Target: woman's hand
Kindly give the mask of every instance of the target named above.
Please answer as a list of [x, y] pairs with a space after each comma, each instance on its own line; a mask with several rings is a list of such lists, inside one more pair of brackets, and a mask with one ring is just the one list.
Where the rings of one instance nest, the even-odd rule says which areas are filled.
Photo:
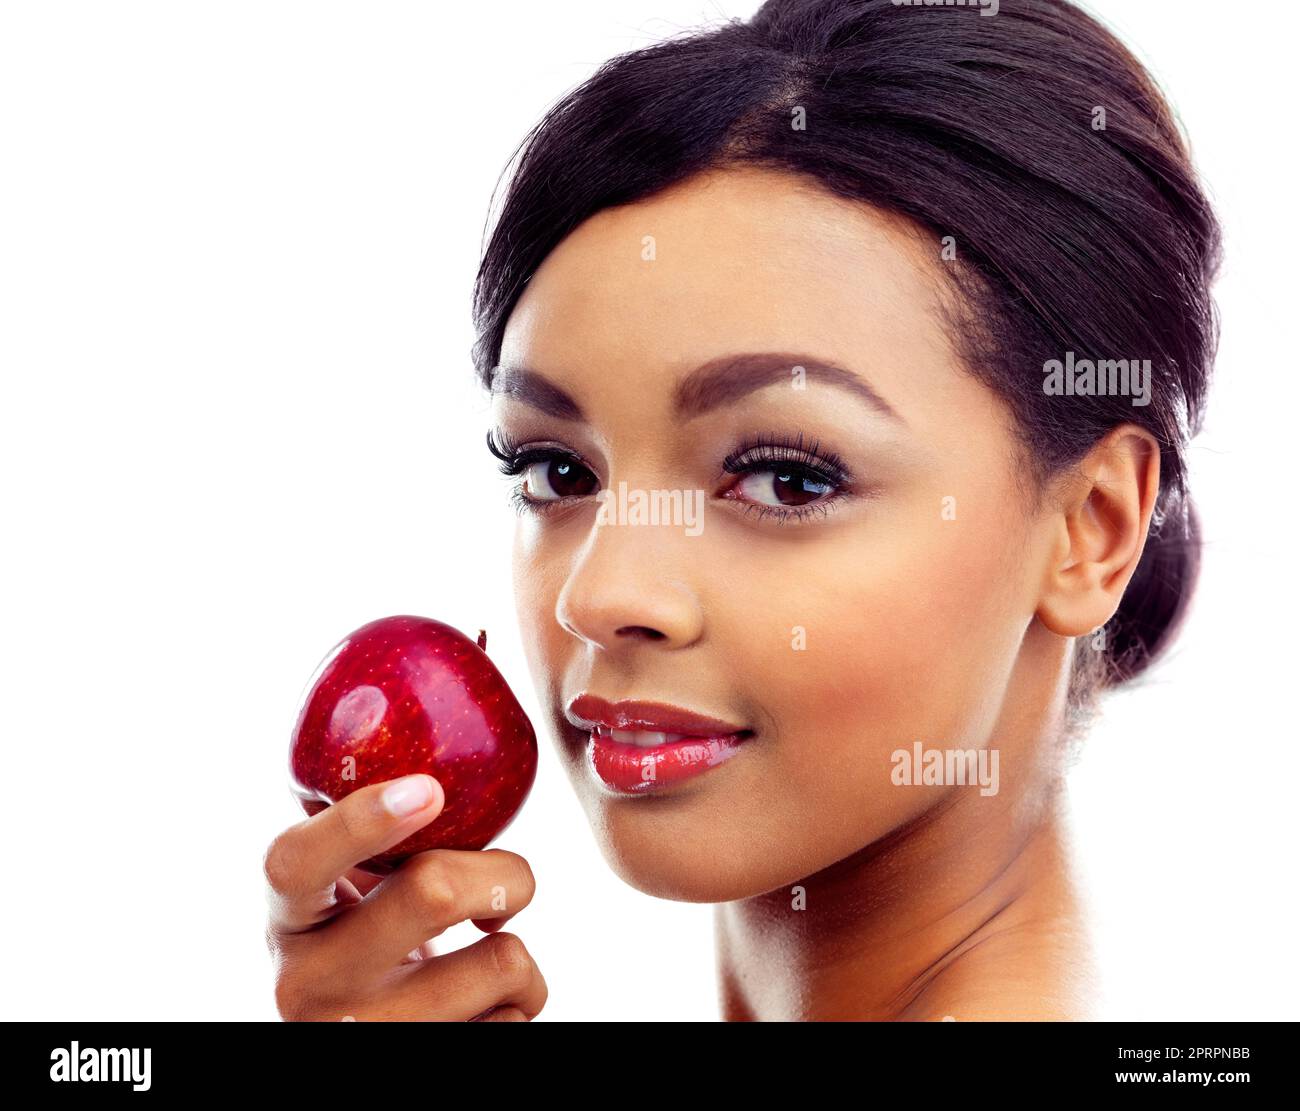
[[[547, 997], [546, 982], [519, 937], [498, 930], [532, 899], [535, 881], [528, 863], [519, 855], [499, 849], [476, 851], [432, 850], [410, 857], [399, 869], [381, 880], [355, 867], [432, 821], [444, 806], [443, 790], [432, 776], [414, 775], [362, 788], [276, 837], [263, 859], [271, 906], [267, 937], [275, 965], [277, 1009], [286, 1020], [453, 1020], [528, 1021], [541, 1011]], [[450, 926], [468, 919], [489, 935], [476, 943], [437, 957], [428, 942]]]

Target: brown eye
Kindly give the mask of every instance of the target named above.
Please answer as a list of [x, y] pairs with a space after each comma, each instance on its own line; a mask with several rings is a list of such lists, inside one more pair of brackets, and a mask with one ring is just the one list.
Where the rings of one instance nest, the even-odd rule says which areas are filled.
[[595, 492], [599, 482], [589, 470], [573, 459], [560, 457], [533, 461], [524, 470], [524, 493], [534, 501], [553, 501], [561, 498], [586, 496]]
[[834, 485], [822, 477], [795, 467], [783, 467], [752, 471], [734, 487], [745, 499], [758, 504], [776, 507], [806, 505], [833, 494], [835, 490]]

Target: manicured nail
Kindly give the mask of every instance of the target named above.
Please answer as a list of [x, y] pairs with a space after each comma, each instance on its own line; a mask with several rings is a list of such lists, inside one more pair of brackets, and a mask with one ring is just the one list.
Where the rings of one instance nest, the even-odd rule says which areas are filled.
[[433, 779], [420, 773], [399, 779], [388, 786], [382, 793], [382, 802], [385, 809], [395, 817], [404, 817], [413, 814], [425, 808], [431, 803], [433, 796]]

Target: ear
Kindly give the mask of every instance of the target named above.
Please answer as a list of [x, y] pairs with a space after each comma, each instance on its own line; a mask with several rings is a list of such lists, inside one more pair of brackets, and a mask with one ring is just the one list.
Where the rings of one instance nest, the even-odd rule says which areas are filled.
[[1059, 510], [1051, 525], [1056, 534], [1037, 616], [1049, 631], [1071, 638], [1092, 633], [1112, 618], [1140, 560], [1160, 488], [1160, 446], [1150, 432], [1136, 425], [1124, 424], [1110, 431], [1063, 480], [1057, 490]]

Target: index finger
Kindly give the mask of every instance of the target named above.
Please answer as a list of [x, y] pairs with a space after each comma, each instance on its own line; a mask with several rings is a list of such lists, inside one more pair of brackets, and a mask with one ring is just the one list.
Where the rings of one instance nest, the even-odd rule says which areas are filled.
[[274, 929], [290, 932], [305, 929], [319, 922], [334, 905], [334, 885], [348, 870], [397, 843], [437, 817], [445, 802], [444, 790], [433, 776], [419, 774], [361, 788], [315, 815], [284, 831], [273, 841], [264, 857], [264, 870], [271, 894], [271, 923]]

